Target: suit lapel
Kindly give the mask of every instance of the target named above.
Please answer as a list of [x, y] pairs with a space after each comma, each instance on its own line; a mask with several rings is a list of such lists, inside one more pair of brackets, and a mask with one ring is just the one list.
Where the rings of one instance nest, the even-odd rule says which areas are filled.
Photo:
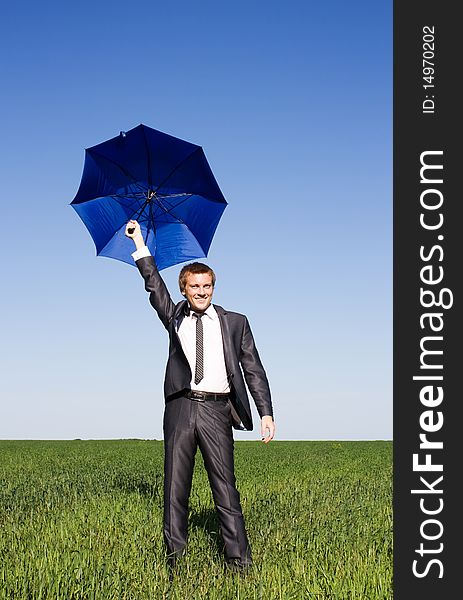
[[188, 302], [185, 300], [180, 302], [176, 305], [175, 309], [171, 323], [173, 340], [177, 347], [183, 351], [178, 334], [178, 327], [180, 324], [186, 313], [185, 312], [188, 305]]
[[188, 303], [187, 300], [183, 300], [177, 304], [175, 308], [173, 317], [175, 321], [184, 316], [186, 313]]
[[213, 305], [218, 315], [221, 327], [222, 333], [222, 337], [224, 352], [224, 356], [227, 373], [228, 377], [233, 377], [233, 371], [232, 367], [233, 363], [233, 351], [231, 343], [232, 337], [231, 338], [230, 326], [228, 318], [227, 313], [221, 306]]

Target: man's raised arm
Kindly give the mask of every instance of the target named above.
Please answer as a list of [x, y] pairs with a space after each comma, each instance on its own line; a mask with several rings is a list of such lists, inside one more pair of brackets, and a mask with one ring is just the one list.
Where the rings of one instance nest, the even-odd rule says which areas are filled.
[[167, 329], [174, 313], [175, 306], [165, 284], [158, 271], [153, 257], [144, 242], [139, 223], [134, 220], [130, 220], [127, 224], [125, 230], [125, 235], [133, 240], [136, 250], [132, 255], [141, 274], [144, 279], [146, 291], [150, 293], [150, 303], [156, 311], [160, 319]]

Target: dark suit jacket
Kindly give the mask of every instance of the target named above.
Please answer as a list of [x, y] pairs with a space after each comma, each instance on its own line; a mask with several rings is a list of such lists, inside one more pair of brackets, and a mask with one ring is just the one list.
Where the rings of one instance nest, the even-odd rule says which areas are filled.
[[[241, 314], [227, 311], [218, 305], [214, 305], [220, 320], [227, 373], [231, 391], [232, 419], [234, 428], [252, 430], [253, 426], [249, 400], [244, 380], [253, 398], [260, 416], [269, 415], [273, 416], [271, 397], [268, 381], [257, 351], [247, 318]], [[144, 279], [146, 291], [150, 293], [150, 301], [169, 334], [169, 356], [166, 369], [164, 385], [164, 395], [166, 400], [190, 388], [192, 374], [177, 333], [176, 324], [190, 311], [186, 299], [175, 305], [157, 269], [153, 257], [149, 256], [136, 261], [137, 266]]]

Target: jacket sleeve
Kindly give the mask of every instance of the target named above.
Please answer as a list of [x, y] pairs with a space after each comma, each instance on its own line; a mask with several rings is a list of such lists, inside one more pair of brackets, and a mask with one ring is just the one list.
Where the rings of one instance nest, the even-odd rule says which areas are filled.
[[259, 356], [247, 318], [245, 318], [244, 328], [241, 343], [241, 348], [240, 361], [246, 382], [260, 417], [267, 415], [273, 416], [273, 412], [270, 389], [267, 377]]
[[136, 264], [145, 282], [145, 289], [150, 294], [149, 298], [151, 304], [156, 311], [163, 324], [167, 329], [174, 313], [175, 306], [164, 282], [157, 269], [153, 256], [137, 259]]

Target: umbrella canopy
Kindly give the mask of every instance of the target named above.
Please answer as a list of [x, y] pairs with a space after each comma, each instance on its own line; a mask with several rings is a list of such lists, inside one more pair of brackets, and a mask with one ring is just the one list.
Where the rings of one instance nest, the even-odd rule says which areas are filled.
[[83, 173], [79, 189], [71, 205], [85, 224], [96, 245], [97, 254], [134, 264], [131, 254], [134, 250], [133, 241], [125, 236], [125, 226], [129, 219], [136, 219], [140, 224], [144, 239], [160, 269], [186, 261], [207, 256], [214, 233], [227, 203], [216, 181], [201, 147], [140, 124], [136, 127], [96, 146], [86, 149]]

